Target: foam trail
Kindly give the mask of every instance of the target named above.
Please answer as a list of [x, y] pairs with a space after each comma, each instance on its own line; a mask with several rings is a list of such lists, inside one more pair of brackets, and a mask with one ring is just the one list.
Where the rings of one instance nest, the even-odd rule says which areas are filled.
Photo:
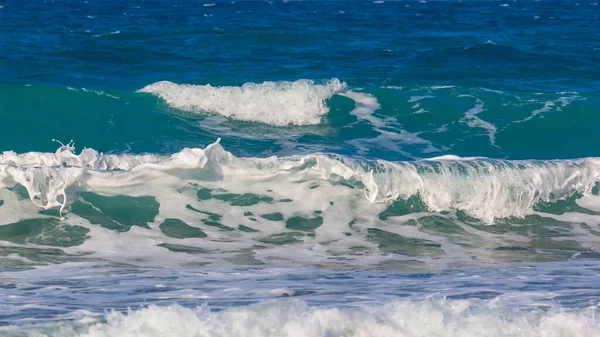
[[[497, 132], [497, 127], [491, 123], [488, 122], [478, 117], [478, 114], [484, 111], [484, 103], [480, 99], [476, 99], [476, 103], [474, 107], [465, 112], [465, 115], [461, 121], [465, 121], [469, 127], [477, 127], [482, 128], [488, 131], [488, 136], [490, 140], [490, 144], [495, 147], [499, 147], [495, 143], [495, 136]], [[465, 95], [463, 95], [469, 97], [471, 96]]]
[[[526, 311], [499, 307], [489, 304], [466, 300], [446, 301], [401, 301], [352, 309], [311, 307], [301, 300], [281, 300], [263, 302], [247, 306], [230, 308], [219, 312], [212, 312], [205, 306], [189, 309], [178, 305], [162, 306], [151, 305], [141, 310], [130, 310], [126, 313], [108, 312], [105, 317], [106, 323], [89, 324], [95, 319], [85, 317], [80, 320], [79, 327], [64, 324], [60, 327], [44, 327], [45, 336], [120, 337], [139, 336], [156, 337], [219, 336], [290, 336], [316, 337], [333, 336], [362, 337], [371, 336], [390, 337], [435, 336], [460, 337], [481, 336], [493, 337], [508, 336], [537, 337], [591, 337], [600, 335], [600, 323], [595, 317], [596, 311], [594, 307], [570, 311], [558, 310], [544, 311], [540, 310]], [[10, 335], [10, 327], [2, 329]]]
[[[580, 193], [588, 196], [600, 180], [600, 158], [548, 161], [508, 161], [485, 159], [462, 160], [455, 157], [445, 157], [441, 160], [425, 160], [409, 162], [363, 161], [336, 155], [317, 154], [302, 156], [259, 158], [239, 158], [224, 150], [217, 141], [203, 149], [185, 149], [169, 157], [154, 155], [105, 155], [88, 148], [76, 155], [72, 146], [63, 146], [55, 153], [28, 153], [19, 155], [9, 151], [0, 156], [0, 189], [18, 184], [25, 186], [32, 200], [43, 208], [65, 207], [68, 188], [89, 189], [100, 193], [136, 195], [141, 193], [140, 185], [149, 190], [143, 193], [157, 194], [170, 189], [174, 190], [190, 182], [201, 182], [211, 187], [239, 190], [245, 188], [264, 188], [265, 184], [273, 188], [295, 190], [299, 193], [320, 193], [321, 190], [299, 192], [296, 181], [328, 182], [335, 189], [335, 184], [341, 181], [363, 190], [367, 200], [374, 204], [417, 195], [431, 211], [438, 212], [456, 209], [461, 210], [488, 223], [493, 223], [495, 219], [514, 216], [521, 217], [533, 213], [533, 207], [541, 201], [551, 202]], [[334, 192], [340, 195], [349, 194], [345, 188]], [[147, 186], [147, 181], [153, 181], [152, 186]]]
[[[515, 121], [510, 123], [503, 128], [505, 129], [512, 125], [526, 122], [536, 117], [541, 114], [545, 114], [553, 110], [559, 111], [573, 102], [579, 100], [584, 100], [576, 94], [578, 93], [571, 93], [575, 96], [567, 97], [561, 97], [554, 101], [548, 101], [544, 102], [544, 106], [535, 110], [531, 112], [530, 116], [529, 116], [524, 119]], [[563, 92], [559, 94], [564, 94]]]
[[349, 113], [360, 119], [369, 121], [375, 128], [379, 128], [385, 125], [384, 121], [372, 115], [377, 110], [381, 108], [381, 106], [377, 100], [376, 97], [370, 94], [359, 92], [349, 91], [342, 94], [341, 95], [351, 99], [355, 102], [355, 108]]
[[292, 82], [280, 82], [246, 83], [240, 87], [230, 86], [215, 87], [208, 85], [177, 84], [172, 82], [162, 81], [151, 84], [138, 91], [153, 94], [165, 100], [168, 105], [181, 110], [192, 112], [207, 112], [216, 113], [233, 119], [266, 123], [279, 126], [294, 125], [307, 125], [320, 123], [322, 116], [329, 111], [325, 101], [346, 88], [346, 84], [335, 78], [322, 84], [318, 84], [310, 80], [299, 80]]
[[414, 103], [425, 99], [431, 98], [435, 98], [435, 96], [430, 95], [426, 95], [424, 96], [411, 96], [409, 100], [406, 102], [410, 103]]
[[[398, 144], [423, 145], [427, 147], [422, 151], [428, 153], [440, 151], [433, 146], [432, 142], [419, 137], [419, 133], [411, 133], [405, 130], [400, 129], [394, 132], [384, 129], [392, 126], [387, 124], [385, 120], [374, 116], [375, 111], [379, 110], [381, 106], [374, 95], [362, 92], [348, 91], [340, 94], [351, 99], [355, 102], [355, 108], [349, 113], [355, 116], [360, 120], [365, 120], [371, 123], [375, 131], [381, 133], [375, 139], [357, 139], [348, 142], [360, 148], [365, 143], [370, 143], [378, 146], [383, 147], [402, 154], [408, 157], [412, 157], [409, 153], [403, 150]], [[400, 125], [394, 125], [396, 128]]]

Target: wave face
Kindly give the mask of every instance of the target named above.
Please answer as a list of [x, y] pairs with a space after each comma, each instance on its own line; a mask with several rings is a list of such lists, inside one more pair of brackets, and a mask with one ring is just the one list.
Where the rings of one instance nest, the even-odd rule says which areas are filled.
[[[110, 259], [118, 257], [120, 248], [95, 247], [96, 236], [114, 235], [132, 238], [138, 235], [159, 235], [161, 243], [148, 242], [141, 244], [176, 252], [191, 252], [209, 260], [234, 258], [240, 250], [249, 249], [259, 261], [269, 261], [284, 247], [290, 246], [307, 255], [287, 254], [292, 261], [312, 264], [319, 260], [333, 261], [338, 254], [351, 254], [359, 248], [365, 253], [383, 258], [390, 252], [421, 260], [463, 258], [472, 253], [479, 259], [504, 259], [506, 251], [519, 254], [545, 247], [559, 260], [567, 256], [594, 256], [599, 241], [594, 234], [600, 227], [600, 214], [597, 208], [600, 173], [600, 158], [552, 161], [508, 161], [474, 158], [445, 157], [409, 162], [363, 161], [337, 155], [317, 154], [302, 156], [259, 158], [237, 158], [216, 142], [203, 149], [189, 148], [170, 156], [154, 155], [105, 155], [88, 148], [77, 155], [71, 145], [62, 146], [54, 153], [4, 153], [0, 158], [0, 191], [4, 204], [0, 209], [0, 223], [7, 228], [27, 226], [29, 233], [23, 237], [6, 230], [3, 239], [16, 243], [62, 245], [61, 241], [44, 233], [65, 223], [72, 231], [71, 252], [92, 251], [95, 255]], [[315, 243], [327, 251], [317, 254], [306, 248]], [[565, 245], [559, 238], [575, 239], [576, 244]], [[365, 262], [355, 255], [350, 265]], [[125, 258], [136, 258], [135, 252]]]
[[282, 82], [246, 83], [240, 87], [225, 86], [221, 87], [214, 87], [210, 85], [200, 85], [178, 84], [166, 81], [157, 82], [144, 87], [139, 92], [151, 93], [163, 99], [174, 108], [190, 112], [209, 112], [244, 121], [255, 121], [279, 126], [319, 124], [321, 117], [329, 111], [324, 102], [345, 88], [346, 84], [336, 78], [323, 84], [316, 84], [310, 80], [299, 80], [292, 82]]
[[[540, 159], [568, 159], [600, 156], [599, 149], [588, 141], [595, 138], [596, 124], [600, 123], [596, 108], [600, 101], [596, 94], [570, 92], [528, 93], [453, 86], [360, 87], [348, 86], [337, 80], [327, 82], [298, 80], [294, 82], [247, 83], [239, 87], [195, 86], [185, 85], [181, 89], [173, 83], [171, 94], [181, 98], [181, 102], [205, 101], [227, 110], [226, 117], [218, 112], [187, 112], [155, 96], [131, 91], [86, 89], [61, 86], [0, 84], [4, 128], [0, 142], [0, 150], [22, 153], [34, 151], [53, 152], [57, 148], [51, 140], [56, 138], [66, 143], [70, 140], [105, 153], [154, 153], [168, 156], [185, 148], [194, 148], [221, 138], [231, 152], [240, 157], [307, 155], [318, 152], [333, 153], [372, 160], [407, 161], [450, 155], [465, 157], [479, 156], [517, 160]], [[29, 125], [31, 132], [24, 138], [19, 130], [18, 125]], [[560, 130], [551, 129], [553, 125], [564, 125]]]

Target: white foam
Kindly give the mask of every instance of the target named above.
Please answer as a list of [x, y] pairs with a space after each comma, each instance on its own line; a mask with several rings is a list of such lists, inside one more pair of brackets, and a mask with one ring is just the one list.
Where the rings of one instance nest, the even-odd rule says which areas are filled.
[[[466, 123], [468, 126], [482, 128], [487, 130], [491, 146], [498, 147], [495, 143], [495, 136], [497, 131], [497, 127], [493, 124], [482, 119], [477, 115], [484, 111], [484, 102], [479, 99], [476, 99], [476, 103], [474, 107], [465, 112], [465, 115], [461, 121]], [[460, 95], [466, 97], [471, 97], [468, 95]]]
[[588, 195], [581, 198], [582, 199], [577, 199], [576, 202], [580, 207], [586, 208], [593, 211], [600, 212], [600, 196], [590, 195]]
[[532, 112], [530, 116], [520, 121], [514, 122], [516, 123], [525, 122], [532, 119], [533, 118], [539, 114], [544, 113], [549, 111], [555, 106], [554, 102], [548, 101], [549, 102], [545, 102], [543, 107], [535, 110], [533, 111]]
[[[72, 146], [62, 146], [55, 154], [33, 152], [20, 155], [8, 151], [0, 156], [0, 188], [10, 187], [18, 183], [24, 186], [35, 203], [44, 208], [65, 207], [70, 188], [85, 189], [107, 194], [148, 195], [160, 196], [170, 190], [175, 194], [165, 196], [164, 200], [171, 202], [182, 197], [174, 190], [189, 183], [199, 182], [212, 188], [222, 188], [241, 193], [260, 193], [266, 188], [275, 188], [283, 197], [315, 199], [323, 190], [303, 190], [307, 185], [298, 185], [296, 181], [332, 183], [320, 202], [325, 203], [336, 195], [342, 203], [350, 203], [347, 199], [354, 191], [335, 185], [340, 180], [360, 182], [364, 185], [364, 194], [370, 203], [379, 203], [418, 195], [431, 211], [437, 212], [458, 209], [491, 224], [494, 219], [513, 216], [520, 217], [533, 213], [533, 206], [540, 201], [552, 201], [568, 197], [577, 192], [588, 195], [600, 178], [600, 158], [552, 161], [505, 161], [482, 159], [467, 160], [448, 157], [412, 162], [358, 161], [343, 157], [318, 154], [302, 156], [259, 158], [238, 158], [225, 151], [217, 141], [203, 149], [185, 149], [169, 157], [154, 155], [104, 155], [88, 148], [76, 155]], [[321, 208], [315, 203], [312, 210]]]
[[340, 94], [341, 95], [347, 97], [355, 101], [355, 108], [349, 113], [360, 119], [369, 121], [376, 129], [381, 127], [385, 125], [385, 122], [381, 119], [377, 117], [373, 116], [373, 113], [381, 107], [375, 96], [367, 93], [351, 91]]
[[78, 155], [74, 154], [75, 147], [71, 144], [61, 146], [55, 153], [40, 153], [32, 152], [20, 155], [11, 151], [5, 152], [0, 156], [0, 188], [11, 186], [17, 183], [22, 185], [26, 188], [31, 199], [37, 206], [46, 209], [59, 206], [61, 213], [66, 204], [66, 189], [77, 183], [81, 185], [79, 179], [87, 170], [94, 171], [130, 170], [141, 164], [162, 161], [161, 156], [148, 155], [132, 156], [105, 155], [92, 149], [85, 149]]
[[411, 96], [409, 100], [406, 102], [411, 103], [412, 103], [420, 101], [424, 99], [433, 98], [435, 98], [435, 96], [430, 95], [427, 95], [423, 96]]
[[[372, 124], [374, 130], [380, 133], [376, 138], [368, 139], [355, 139], [347, 142], [358, 147], [358, 153], [362, 155], [365, 151], [364, 145], [367, 144], [385, 148], [412, 158], [410, 154], [402, 149], [400, 145], [422, 145], [426, 147], [421, 152], [426, 153], [436, 152], [440, 150], [435, 148], [431, 142], [423, 138], [419, 137], [419, 133], [412, 133], [401, 129], [396, 121], [391, 122], [387, 119], [379, 118], [373, 114], [382, 107], [381, 106], [374, 95], [362, 92], [349, 91], [339, 94], [355, 101], [355, 108], [349, 113], [355, 116], [360, 120], [365, 120]], [[391, 128], [397, 129], [393, 131], [387, 131]]]
[[139, 90], [139, 92], [151, 93], [162, 98], [172, 107], [189, 112], [205, 112], [216, 113], [234, 119], [266, 123], [279, 126], [292, 125], [307, 125], [320, 123], [322, 116], [329, 111], [325, 101], [346, 88], [346, 84], [335, 78], [322, 84], [318, 84], [310, 80], [299, 80], [292, 82], [280, 82], [246, 83], [240, 87], [227, 86], [217, 87], [206, 85], [177, 84], [172, 82], [164, 81], [153, 83]]
[[433, 161], [446, 161], [444, 160], [451, 161], [469, 161], [481, 159], [487, 159], [484, 157], [463, 157], [447, 154], [449, 155], [445, 155], [429, 158], [426, 160]]
[[560, 97], [553, 101], [546, 101], [542, 107], [537, 109], [533, 110], [530, 115], [524, 119], [512, 122], [505, 126], [505, 129], [511, 125], [526, 122], [534, 118], [539, 115], [549, 112], [553, 110], [560, 111], [574, 101], [584, 99], [579, 96], [577, 92], [561, 92], [558, 94], [571, 94], [574, 96], [564, 97]]
[[76, 328], [65, 324], [55, 328], [45, 327], [43, 336], [122, 337], [145, 336], [175, 337], [202, 336], [228, 337], [243, 336], [319, 337], [332, 336], [363, 337], [371, 336], [394, 337], [430, 336], [435, 337], [467, 337], [474, 336], [499, 337], [510, 336], [533, 337], [595, 337], [600, 335], [600, 323], [595, 316], [597, 309], [593, 307], [568, 311], [557, 309], [546, 311], [538, 310], [526, 311], [497, 307], [491, 304], [465, 300], [448, 301], [444, 300], [418, 301], [401, 301], [356, 308], [312, 307], [299, 300], [271, 300], [252, 305], [232, 308], [217, 312], [211, 312], [208, 307], [186, 308], [178, 305], [162, 306], [151, 305], [141, 310], [129, 310], [125, 313], [107, 312], [104, 323], [98, 323]]

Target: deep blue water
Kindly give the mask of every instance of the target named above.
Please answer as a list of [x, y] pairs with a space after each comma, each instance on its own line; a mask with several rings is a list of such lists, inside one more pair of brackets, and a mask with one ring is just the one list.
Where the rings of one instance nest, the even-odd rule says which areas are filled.
[[379, 4], [363, 1], [299, 2], [242, 2], [217, 1], [215, 6], [205, 7], [203, 1], [135, 1], [131, 2], [99, 1], [21, 1], [5, 5], [2, 10], [3, 82], [21, 84], [25, 83], [133, 91], [155, 81], [169, 79], [182, 83], [209, 83], [218, 85], [283, 80], [340, 78], [353, 86], [417, 85], [442, 84], [520, 91], [564, 91], [597, 92], [600, 76], [597, 65], [600, 43], [598, 34], [599, 8], [594, 3], [570, 1], [516, 1], [503, 8], [499, 1], [438, 1], [423, 3], [412, 1], [397, 1]]
[[[403, 1], [375, 4], [368, 2], [219, 2], [206, 8], [206, 2], [148, 2], [80, 1], [52, 2], [27, 1], [8, 4], [2, 8], [2, 104], [4, 130], [0, 150], [31, 151], [53, 151], [52, 137], [105, 151], [161, 152], [172, 153], [186, 147], [204, 146], [219, 136], [197, 127], [196, 120], [179, 120], [152, 99], [131, 93], [158, 80], [195, 84], [238, 85], [249, 82], [341, 79], [350, 89], [361, 88], [377, 97], [383, 108], [377, 113], [394, 118], [409, 132], [425, 132], [421, 137], [431, 141], [444, 153], [520, 159], [549, 159], [599, 156], [598, 147], [590, 144], [598, 124], [599, 86], [600, 11], [594, 3], [569, 1], [513, 2], [504, 8], [501, 2], [465, 1], [438, 1], [425, 3]], [[463, 134], [474, 135], [478, 130], [450, 128], [447, 134], [430, 132], [458, 120], [473, 102], [456, 98], [461, 94], [472, 94], [485, 102], [484, 119], [499, 127], [498, 138], [500, 150], [479, 145], [480, 139], [462, 145]], [[326, 137], [308, 137], [316, 131], [309, 128], [293, 132], [327, 150], [352, 155], [355, 149], [336, 150], [331, 143], [341, 147], [349, 137], [372, 136], [367, 127], [347, 136], [341, 131]], [[548, 113], [525, 124], [502, 127], [563, 96], [571, 103], [560, 114]], [[431, 114], [415, 115], [406, 102], [411, 96], [428, 95], [430, 86], [455, 86], [454, 90], [439, 92], [435, 99], [423, 102], [430, 105]], [[223, 142], [234, 153], [259, 156], [274, 145], [246, 143], [242, 150], [234, 138]], [[334, 131], [349, 123], [342, 119], [353, 106], [333, 98], [330, 119], [335, 120]], [[65, 91], [66, 87], [115, 92], [124, 99], [116, 103], [110, 98]], [[396, 160], [406, 159], [392, 153], [377, 153], [371, 157]], [[22, 137], [15, 126], [29, 124], [28, 137]], [[401, 86], [404, 90], [380, 89], [389, 86]], [[114, 115], [114, 125], [104, 125]], [[99, 141], [98, 131], [108, 136]], [[270, 135], [277, 130], [259, 130]]]

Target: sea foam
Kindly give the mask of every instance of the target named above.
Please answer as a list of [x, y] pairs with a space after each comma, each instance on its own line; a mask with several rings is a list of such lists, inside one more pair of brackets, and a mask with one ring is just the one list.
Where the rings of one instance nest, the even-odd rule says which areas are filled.
[[219, 114], [233, 119], [266, 123], [279, 126], [294, 125], [307, 125], [320, 123], [321, 119], [329, 110], [325, 101], [346, 88], [346, 84], [336, 79], [319, 84], [311, 80], [299, 80], [292, 82], [283, 81], [279, 82], [247, 83], [241, 86], [222, 86], [179, 84], [167, 81], [162, 81], [151, 84], [139, 90], [139, 92], [150, 93], [164, 99], [166, 103], [174, 108], [190, 112], [206, 112]]
[[[216, 337], [253, 336], [323, 337], [328, 336], [365, 337], [369, 336], [394, 337], [430, 336], [434, 337], [471, 336], [499, 337], [510, 336], [533, 337], [592, 337], [600, 335], [600, 323], [595, 317], [596, 307], [569, 311], [557, 309], [549, 311], [536, 310], [522, 311], [469, 300], [458, 300], [400, 301], [358, 308], [312, 307], [300, 300], [274, 300], [246, 306], [230, 308], [219, 312], [212, 312], [205, 306], [186, 308], [178, 305], [162, 306], [151, 305], [143, 309], [122, 313], [114, 311], [107, 313], [103, 323], [64, 325], [60, 327], [47, 327], [35, 335], [53, 337], [81, 336], [86, 337], [129, 337], [133, 336], [162, 337], [212, 336]], [[11, 329], [4, 329], [10, 336]]]
[[0, 188], [21, 184], [26, 188], [32, 201], [42, 208], [66, 207], [68, 188], [98, 191], [99, 193], [137, 195], [150, 180], [156, 189], [145, 191], [152, 195], [167, 188], [176, 189], [187, 184], [196, 183], [212, 188], [231, 188], [242, 194], [269, 188], [276, 190], [297, 190], [305, 196], [293, 195], [293, 199], [323, 192], [316, 190], [299, 191], [297, 181], [306, 181], [328, 185], [336, 194], [343, 195], [351, 192], [339, 186], [340, 182], [361, 191], [369, 203], [384, 203], [416, 196], [433, 212], [460, 210], [489, 224], [498, 218], [521, 217], [534, 213], [534, 206], [540, 202], [551, 202], [567, 198], [577, 193], [589, 196], [600, 180], [600, 158], [589, 158], [574, 160], [536, 161], [512, 161], [472, 158], [447, 157], [430, 160], [399, 162], [357, 160], [337, 155], [315, 154], [304, 156], [257, 158], [236, 157], [224, 149], [218, 141], [202, 149], [187, 148], [170, 156], [150, 155], [105, 155], [89, 148], [76, 155], [72, 146], [62, 146], [54, 153], [34, 153], [18, 154], [6, 152], [0, 156]]

